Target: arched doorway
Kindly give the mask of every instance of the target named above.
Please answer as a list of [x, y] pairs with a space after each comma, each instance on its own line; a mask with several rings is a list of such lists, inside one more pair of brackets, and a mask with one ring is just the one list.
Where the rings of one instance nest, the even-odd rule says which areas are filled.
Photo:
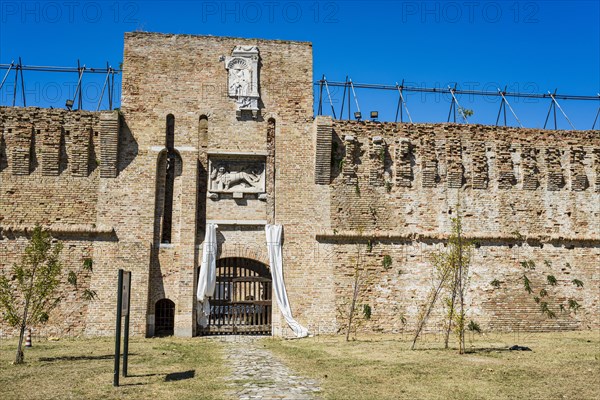
[[265, 264], [251, 259], [233, 257], [229, 258], [223, 258], [216, 261], [216, 286], [214, 296], [209, 299], [211, 311], [207, 327], [199, 327], [200, 335], [225, 335], [229, 334], [262, 335], [271, 335], [272, 291], [272, 281], [270, 272]]
[[155, 336], [164, 336], [173, 335], [174, 331], [174, 326], [175, 304], [174, 302], [168, 299], [161, 299], [156, 303], [155, 308]]

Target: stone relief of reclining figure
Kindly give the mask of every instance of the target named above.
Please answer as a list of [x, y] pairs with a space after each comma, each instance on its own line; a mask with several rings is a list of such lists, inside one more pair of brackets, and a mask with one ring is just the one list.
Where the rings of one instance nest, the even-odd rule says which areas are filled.
[[252, 172], [247, 172], [243, 171], [237, 172], [229, 172], [223, 165], [212, 171], [211, 178], [212, 181], [217, 184], [217, 190], [229, 190], [230, 188], [239, 184], [244, 184], [254, 188], [259, 188], [261, 177], [259, 174]]

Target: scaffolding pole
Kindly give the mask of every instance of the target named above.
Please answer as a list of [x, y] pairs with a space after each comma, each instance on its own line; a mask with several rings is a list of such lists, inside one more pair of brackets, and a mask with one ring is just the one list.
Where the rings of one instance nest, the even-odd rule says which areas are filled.
[[325, 75], [323, 75], [321, 80], [319, 82], [319, 98], [317, 115], [322, 115], [322, 106], [323, 90], [325, 79]]
[[396, 84], [399, 95], [398, 105], [397, 107], [395, 121], [396, 123], [398, 120], [398, 115], [400, 112], [400, 122], [403, 122], [403, 111], [402, 107], [403, 105], [405, 109], [410, 122], [411, 123], [413, 123], [410, 113], [407, 106], [406, 101], [403, 95], [403, 91], [404, 79], [401, 86], [396, 83]]
[[553, 113], [554, 129], [556, 130], [558, 129], [557, 122], [557, 115], [556, 111], [558, 107], [558, 109], [563, 115], [571, 127], [575, 130], [575, 127], [566, 114], [556, 99], [556, 88], [554, 93], [547, 92], [551, 99], [551, 103], [544, 123], [544, 129], [546, 129], [547, 123], [551, 113]]
[[[600, 115], [600, 107], [599, 105], [597, 113], [595, 118], [591, 129], [594, 130], [595, 126], [596, 126], [596, 122], [597, 122]], [[600, 93], [598, 93], [598, 98], [600, 101]]]
[[0, 90], [1, 90], [10, 72], [14, 65], [14, 60], [13, 60], [7, 69], [7, 71], [4, 77], [0, 83]]
[[83, 109], [83, 74], [102, 74], [106, 76], [98, 104], [96, 110], [99, 110], [106, 92], [108, 96], [108, 108], [112, 111], [115, 91], [115, 75], [122, 73], [122, 69], [113, 69], [107, 61], [106, 68], [91, 68], [81, 64], [78, 59], [77, 67], [44, 66], [24, 65], [20, 56], [17, 64], [14, 59], [10, 64], [0, 64], [0, 70], [7, 70], [0, 84], [0, 90], [4, 87], [10, 73], [14, 70], [14, 86], [12, 92], [12, 107], [16, 105], [20, 82], [23, 107], [27, 106], [25, 85], [24, 78], [24, 71], [41, 72], [74, 73], [78, 73], [78, 81], [73, 99], [68, 99], [65, 105], [67, 109]]
[[[412, 86], [403, 86], [403, 92], [430, 93], [450, 94], [450, 88], [432, 88]], [[470, 90], [458, 89], [453, 89], [455, 95], [467, 95], [486, 96], [501, 97], [502, 95], [496, 91]], [[359, 89], [391, 90], [396, 91], [397, 85], [372, 84], [358, 83], [353, 83], [354, 88]], [[522, 93], [518, 92], [503, 92], [505, 97], [533, 98], [544, 99], [551, 99], [551, 94]], [[572, 95], [552, 94], [556, 100], [598, 100], [598, 96]], [[348, 84], [344, 82], [328, 81], [329, 87], [343, 87]], [[316, 80], [315, 85], [320, 83]]]
[[328, 97], [333, 115], [334, 119], [337, 119], [335, 112], [331, 95], [329, 87], [326, 80], [325, 81], [325, 87]]
[[[502, 92], [498, 87], [498, 92], [501, 96], [502, 97], [501, 104], [497, 118], [496, 122], [496, 126], [498, 126], [499, 116], [500, 118], [500, 113], [503, 109], [504, 113], [504, 126], [508, 125], [507, 124], [506, 113], [506, 109], [507, 105], [508, 107], [521, 128], [523, 128], [523, 126], [512, 107], [504, 95], [505, 92]], [[505, 89], [506, 91], [506, 86]]]

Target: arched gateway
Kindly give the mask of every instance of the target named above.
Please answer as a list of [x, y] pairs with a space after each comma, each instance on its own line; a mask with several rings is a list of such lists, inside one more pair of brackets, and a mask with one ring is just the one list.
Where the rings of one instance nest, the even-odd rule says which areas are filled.
[[220, 258], [216, 263], [216, 286], [214, 296], [210, 298], [210, 315], [207, 327], [198, 327], [199, 335], [212, 335], [245, 334], [250, 335], [263, 334], [270, 335], [272, 323], [272, 281], [271, 274], [267, 266], [261, 262], [250, 259], [237, 257]]

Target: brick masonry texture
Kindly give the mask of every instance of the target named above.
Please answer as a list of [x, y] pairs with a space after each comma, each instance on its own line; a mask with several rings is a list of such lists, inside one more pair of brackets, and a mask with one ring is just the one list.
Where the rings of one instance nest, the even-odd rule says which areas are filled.
[[[372, 316], [362, 329], [388, 332], [413, 330], [420, 308], [425, 302], [434, 278], [431, 257], [434, 252], [442, 250], [459, 204], [463, 223], [464, 234], [475, 243], [469, 290], [470, 317], [486, 329], [510, 330], [597, 329], [599, 325], [600, 231], [600, 198], [596, 189], [585, 184], [596, 180], [598, 171], [596, 154], [600, 139], [598, 131], [561, 132], [451, 124], [404, 124], [333, 121], [334, 142], [350, 135], [354, 140], [350, 146], [340, 147], [334, 155], [331, 188], [331, 228], [316, 235], [318, 241], [334, 246], [328, 257], [334, 265], [337, 308], [347, 305], [351, 295], [356, 259], [365, 269], [360, 300], [372, 306]], [[348, 159], [347, 153], [369, 146], [375, 136], [396, 145], [389, 152], [396, 155], [395, 168], [386, 189], [372, 183], [372, 169], [379, 162], [365, 154], [353, 160], [356, 188], [349, 188], [345, 179], [345, 164], [340, 171], [337, 160]], [[551, 305], [559, 316], [555, 320], [541, 316], [539, 305], [523, 290], [521, 261], [533, 260], [537, 266], [533, 283], [538, 291], [546, 287], [546, 275], [554, 275], [560, 282], [550, 289]], [[570, 297], [585, 305], [579, 313], [557, 313], [561, 304], [565, 305]], [[429, 329], [441, 329], [441, 315], [439, 311], [432, 320]], [[384, 269], [383, 257], [391, 256], [393, 266]], [[585, 281], [584, 288], [578, 288], [571, 283], [574, 278]], [[490, 284], [495, 280], [501, 282], [498, 288]], [[547, 155], [539, 162], [539, 154]], [[414, 175], [414, 185], [408, 184]]]
[[[338, 332], [341, 322], [338, 312], [351, 296], [355, 264], [363, 266], [365, 278], [360, 301], [372, 307], [372, 318], [360, 328], [368, 331], [395, 332], [412, 330], [435, 276], [430, 260], [434, 251], [442, 250], [459, 205], [466, 236], [475, 242], [468, 297], [470, 317], [485, 329], [514, 330], [598, 329], [600, 325], [600, 133], [596, 131], [550, 131], [453, 124], [410, 124], [334, 121], [327, 117], [313, 117], [312, 50], [311, 43], [134, 32], [125, 35], [121, 112], [94, 112], [0, 107], [0, 270], [3, 274], [17, 261], [33, 226], [40, 223], [66, 244], [63, 258], [68, 268], [77, 269], [87, 257], [93, 259], [93, 272], [85, 276], [81, 286], [98, 292], [98, 300], [86, 303], [76, 293], [51, 314], [51, 324], [36, 328], [39, 335], [111, 335], [114, 331], [117, 269], [132, 270], [132, 334], [153, 336], [156, 302], [167, 297], [175, 303], [175, 335], [196, 335], [195, 292], [206, 222], [217, 221], [219, 257], [244, 257], [268, 263], [263, 222], [284, 225], [284, 274], [293, 314], [314, 333]], [[240, 199], [229, 193], [209, 197], [209, 161], [223, 156], [264, 160], [266, 196], [245, 193]], [[237, 115], [235, 100], [228, 96], [227, 71], [222, 60], [239, 45], [259, 47], [260, 115]], [[533, 287], [542, 288], [546, 275], [555, 274], [558, 284], [548, 289], [551, 308], [574, 297], [581, 305], [580, 311], [560, 313], [556, 319], [543, 318], [535, 301], [523, 291], [521, 279], [523, 260], [533, 260], [539, 268], [531, 276]], [[291, 333], [273, 305], [273, 332], [279, 336]], [[174, 147], [166, 148], [167, 116], [174, 118]], [[171, 237], [167, 244], [163, 239], [168, 212], [171, 216]], [[428, 329], [439, 329], [441, 312], [437, 311]], [[0, 322], [0, 336], [11, 336], [14, 332]], [[574, 278], [584, 282], [583, 289], [571, 284]], [[164, 206], [172, 195], [172, 211]], [[168, 168], [174, 168], [170, 187]], [[387, 255], [392, 266], [383, 266]]]

